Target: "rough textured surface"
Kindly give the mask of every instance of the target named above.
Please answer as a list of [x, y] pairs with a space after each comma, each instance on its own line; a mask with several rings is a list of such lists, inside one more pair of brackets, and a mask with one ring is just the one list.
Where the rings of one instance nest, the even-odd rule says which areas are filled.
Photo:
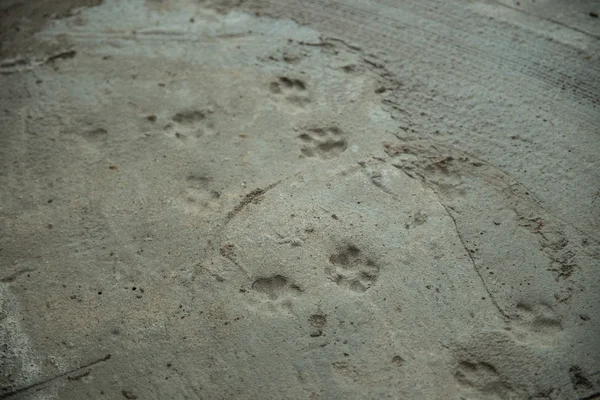
[[599, 179], [600, 35], [597, 2], [480, 0], [264, 1], [11, 1], [2, 3], [0, 85], [0, 398], [29, 399], [409, 399], [592, 399], [600, 396]]

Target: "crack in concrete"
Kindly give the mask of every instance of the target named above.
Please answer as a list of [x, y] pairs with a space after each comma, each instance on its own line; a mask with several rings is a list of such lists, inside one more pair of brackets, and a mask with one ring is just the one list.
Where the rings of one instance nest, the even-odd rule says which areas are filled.
[[[459, 239], [461, 243], [468, 255], [472, 265], [480, 280], [492, 303], [499, 312], [506, 320], [510, 320], [509, 316], [499, 305], [489, 289], [482, 275], [477, 267], [475, 260], [472, 255], [467, 246], [458, 227], [457, 221], [450, 211], [448, 206], [442, 201], [438, 193], [429, 185], [428, 185], [437, 198], [439, 203], [445, 210], [452, 220]], [[377, 180], [381, 175], [373, 172], [368, 169], [365, 162], [361, 163], [359, 162], [371, 183], [385, 193], [392, 196], [393, 198], [397, 200], [397, 196], [380, 182]], [[406, 173], [402, 167], [394, 165], [397, 168]], [[424, 182], [427, 183], [426, 177], [421, 176]], [[407, 174], [408, 177], [413, 177]]]
[[0, 394], [0, 399], [5, 399], [10, 398], [47, 384], [57, 379], [67, 376], [70, 381], [75, 381], [84, 377], [88, 375], [90, 371], [74, 376], [69, 376], [69, 375], [103, 362], [107, 361], [111, 358], [111, 354], [107, 354], [107, 355], [101, 358], [94, 361], [88, 363], [82, 366], [72, 369], [68, 371], [54, 376], [49, 378], [6, 393]]
[[[417, 175], [421, 177], [423, 183], [436, 195], [438, 202], [445, 210], [448, 215], [452, 220], [459, 239], [466, 252], [468, 255], [472, 265], [480, 280], [492, 303], [499, 312], [506, 320], [510, 320], [509, 316], [499, 305], [489, 289], [482, 275], [477, 267], [475, 260], [468, 248], [458, 226], [456, 219], [450, 211], [449, 207], [442, 200], [432, 184], [427, 181], [426, 177], [421, 174]], [[402, 166], [393, 164], [393, 166], [399, 169], [412, 178], [414, 178], [406, 172]]]
[[474, 269], [478, 276], [480, 280], [492, 303], [499, 312], [506, 320], [510, 320], [509, 316], [499, 305], [489, 289], [481, 273], [477, 267], [475, 260], [472, 255], [466, 244], [458, 227], [457, 221], [450, 211], [448, 206], [444, 204], [436, 193], [436, 195], [440, 204], [452, 220], [456, 231], [460, 241], [469, 257]]

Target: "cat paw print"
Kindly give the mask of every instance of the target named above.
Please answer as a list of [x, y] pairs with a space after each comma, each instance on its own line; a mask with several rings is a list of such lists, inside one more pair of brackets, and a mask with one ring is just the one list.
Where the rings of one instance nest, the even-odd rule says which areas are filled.
[[213, 188], [212, 178], [201, 175], [191, 174], [187, 176], [185, 185], [180, 197], [183, 208], [187, 214], [202, 214], [208, 211], [214, 211], [220, 208], [219, 198], [221, 197], [221, 193]]
[[290, 283], [287, 277], [280, 275], [272, 275], [274, 276], [261, 277], [255, 280], [252, 285], [253, 290], [264, 295], [266, 300], [272, 301], [276, 301], [282, 298], [299, 296], [303, 291], [296, 284]]
[[500, 375], [495, 367], [489, 363], [477, 361], [466, 360], [460, 362], [455, 372], [455, 377], [458, 382], [466, 388], [479, 392], [482, 396], [491, 396], [495, 398], [515, 398], [510, 386], [507, 382], [505, 378]]
[[360, 249], [353, 245], [349, 244], [343, 246], [330, 256], [329, 260], [330, 264], [326, 269], [326, 273], [329, 279], [337, 284], [337, 285], [358, 293], [362, 293], [369, 289], [377, 280], [379, 275], [379, 268], [374, 261], [364, 255]]
[[283, 312], [294, 315], [294, 304], [297, 297], [303, 294], [303, 290], [299, 286], [293, 283], [285, 276], [277, 274], [271, 276], [261, 277], [255, 280], [252, 284], [252, 290], [257, 295], [255, 299], [251, 300], [255, 308], [264, 312], [275, 313]]
[[218, 133], [215, 127], [215, 119], [213, 115], [213, 111], [205, 109], [201, 110], [197, 109], [190, 109], [177, 112], [171, 118], [170, 122], [164, 127], [168, 135], [172, 136], [180, 141], [185, 142], [189, 140], [194, 141], [203, 136], [212, 136]]
[[279, 77], [277, 81], [271, 82], [269, 88], [270, 92], [275, 95], [276, 100], [284, 99], [289, 103], [297, 107], [303, 107], [311, 101], [307, 90], [307, 86], [303, 80], [285, 77]]
[[300, 149], [301, 153], [306, 157], [317, 157], [323, 159], [331, 159], [337, 157], [347, 149], [348, 144], [345, 138], [345, 134], [341, 129], [336, 126], [331, 126], [323, 128], [311, 128], [297, 137], [301, 140]]
[[541, 303], [529, 303], [521, 302], [516, 305], [516, 314], [511, 318], [512, 322], [511, 326], [507, 328], [517, 340], [528, 343], [535, 343], [543, 345], [550, 345], [563, 330], [562, 322], [560, 318], [549, 304]]

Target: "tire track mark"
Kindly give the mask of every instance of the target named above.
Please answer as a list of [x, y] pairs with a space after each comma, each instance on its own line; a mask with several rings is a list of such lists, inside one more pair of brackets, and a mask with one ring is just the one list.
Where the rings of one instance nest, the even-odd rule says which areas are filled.
[[[258, 3], [263, 6], [268, 5], [269, 10], [294, 16], [301, 21], [306, 20], [338, 35], [349, 36], [359, 43], [369, 42], [394, 54], [401, 54], [430, 65], [432, 58], [436, 66], [451, 72], [455, 76], [462, 76], [470, 78], [492, 72], [504, 72], [504, 76], [512, 76], [516, 73], [534, 78], [538, 81], [535, 85], [517, 79], [501, 81], [504, 84], [523, 89], [523, 85], [556, 90], [563, 87], [570, 90], [576, 99], [584, 99], [595, 108], [600, 102], [600, 89], [590, 88], [580, 82], [572, 83], [556, 78], [552, 72], [543, 70], [542, 66], [535, 68], [503, 56], [497, 56], [479, 49], [465, 46], [425, 28], [389, 17], [335, 3], [318, 1], [301, 3], [303, 5], [262, 2]], [[402, 38], [410, 31], [410, 42]], [[349, 30], [347, 25], [354, 25], [357, 29]], [[492, 76], [480, 76], [480, 81]], [[471, 57], [465, 63], [465, 54]], [[361, 17], [360, 14], [366, 15], [367, 18]], [[253, 3], [247, 3], [251, 8]], [[569, 80], [575, 79], [569, 75]]]

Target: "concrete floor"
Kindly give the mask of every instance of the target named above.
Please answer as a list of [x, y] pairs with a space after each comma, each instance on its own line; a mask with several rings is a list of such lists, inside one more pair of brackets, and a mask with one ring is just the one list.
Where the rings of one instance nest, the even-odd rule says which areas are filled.
[[213, 0], [68, 0], [7, 0], [0, 4], [0, 399], [600, 399], [600, 179], [597, 168], [600, 149], [600, 5], [597, 1], [519, 0], [344, 0]]

